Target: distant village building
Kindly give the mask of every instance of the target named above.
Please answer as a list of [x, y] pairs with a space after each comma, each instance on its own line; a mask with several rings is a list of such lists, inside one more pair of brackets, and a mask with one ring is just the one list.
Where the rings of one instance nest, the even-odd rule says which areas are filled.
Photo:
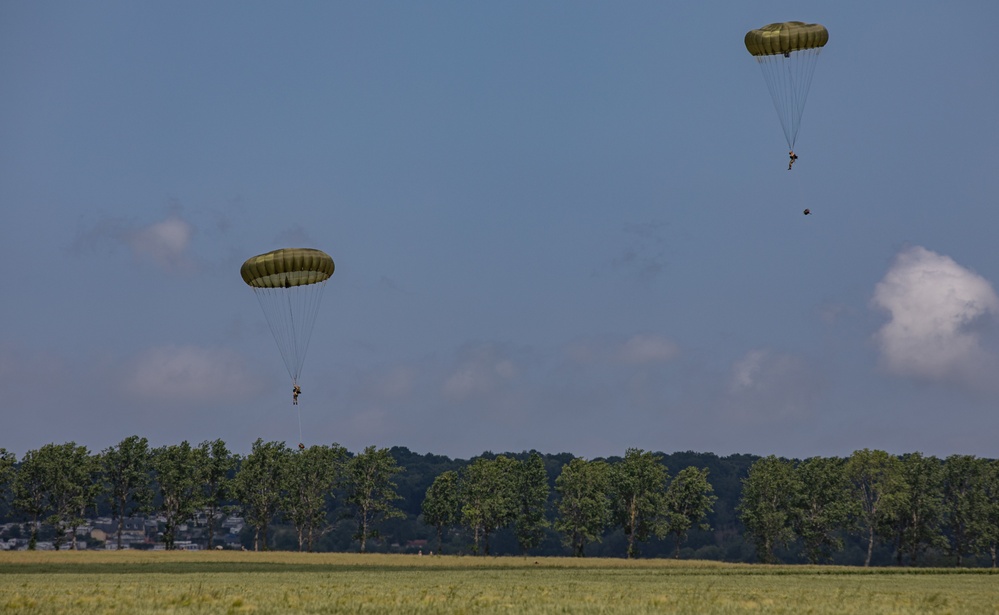
[[[174, 545], [177, 550], [201, 550], [207, 548], [240, 549], [241, 545], [240, 535], [245, 527], [245, 520], [240, 516], [218, 517], [212, 545], [206, 545], [208, 515], [200, 511], [191, 523], [177, 524]], [[161, 514], [148, 517], [138, 516], [124, 518], [122, 522], [121, 549], [164, 549], [162, 528], [167, 521]], [[91, 519], [76, 529], [76, 548], [80, 550], [91, 548], [118, 550], [118, 520], [105, 516]], [[24, 550], [28, 548], [31, 533], [28, 524], [13, 522], [0, 525], [0, 550]], [[36, 550], [52, 550], [56, 547], [50, 540], [36, 542]], [[69, 549], [72, 541], [65, 541], [60, 549]]]

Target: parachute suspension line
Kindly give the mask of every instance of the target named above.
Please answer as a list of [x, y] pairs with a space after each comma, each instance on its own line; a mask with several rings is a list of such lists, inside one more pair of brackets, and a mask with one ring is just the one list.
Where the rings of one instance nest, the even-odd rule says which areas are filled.
[[[801, 73], [795, 82], [799, 84], [797, 99], [798, 104], [796, 111], [797, 123], [799, 128], [810, 87], [821, 48], [818, 47], [802, 51]], [[797, 135], [797, 127], [794, 134]]]
[[292, 365], [288, 365], [289, 371], [293, 381], [293, 386], [297, 386], [297, 382], [301, 368], [298, 359], [300, 357], [298, 345], [299, 332], [296, 327], [295, 318], [295, 310], [292, 300], [294, 295], [303, 294], [296, 292], [304, 287], [298, 287], [292, 292], [287, 292], [282, 294], [286, 299], [287, 309], [282, 310], [282, 314], [287, 316], [286, 328], [291, 334], [288, 340], [290, 356], [294, 358], [293, 363], [296, 366], [292, 370]]
[[318, 315], [323, 291], [326, 281], [318, 283], [290, 288], [254, 288], [255, 293], [267, 318], [268, 325], [275, 339], [291, 379], [297, 384], [307, 352], [313, 326]]
[[812, 77], [820, 48], [793, 51], [791, 61], [787, 63], [789, 91], [791, 98], [789, 107], [792, 111], [792, 128], [790, 147], [793, 148], [800, 125]]
[[295, 328], [296, 332], [296, 356], [299, 358], [295, 376], [296, 380], [300, 376], [311, 338], [311, 333], [318, 314], [326, 281], [307, 286], [301, 288], [306, 292], [298, 293], [301, 303], [289, 311], [294, 326], [294, 315], [299, 313], [301, 320]]
[[779, 54], [756, 56], [776, 110], [789, 148], [793, 149], [799, 128], [802, 115], [820, 48], [795, 50], [786, 56]]

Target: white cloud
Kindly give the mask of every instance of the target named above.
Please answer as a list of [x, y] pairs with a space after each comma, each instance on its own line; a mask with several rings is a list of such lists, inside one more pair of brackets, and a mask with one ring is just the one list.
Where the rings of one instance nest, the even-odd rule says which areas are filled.
[[676, 357], [680, 353], [677, 345], [664, 337], [654, 334], [640, 334], [630, 338], [619, 347], [618, 357], [621, 362], [631, 364], [642, 364], [666, 362]]
[[764, 365], [764, 361], [767, 357], [767, 352], [762, 350], [753, 350], [748, 353], [741, 359], [734, 364], [732, 369], [731, 388], [736, 391], [757, 388], [760, 386], [760, 379]]
[[783, 419], [810, 414], [822, 386], [822, 374], [815, 373], [802, 358], [768, 349], [753, 349], [732, 365], [729, 381], [729, 408], [733, 417], [754, 421], [760, 419]]
[[762, 391], [771, 391], [779, 389], [786, 389], [790, 383], [804, 380], [809, 370], [802, 358], [768, 349], [754, 349], [745, 354], [742, 358], [734, 363], [732, 367], [730, 381], [730, 388], [733, 392]]
[[462, 352], [457, 364], [443, 382], [442, 391], [445, 397], [459, 401], [471, 397], [489, 394], [513, 381], [520, 371], [515, 362], [509, 358], [494, 344], [481, 344], [466, 349]]
[[257, 391], [259, 386], [240, 355], [228, 349], [170, 345], [146, 350], [137, 356], [129, 367], [123, 386], [125, 391], [140, 398], [161, 401], [217, 401], [249, 398]]
[[974, 272], [962, 267], [948, 257], [915, 245], [900, 252], [884, 277], [875, 287], [872, 305], [889, 313], [889, 321], [874, 335], [881, 353], [882, 365], [896, 375], [965, 384], [981, 384], [995, 359], [981, 347], [981, 331], [975, 328], [989, 315], [999, 311], [999, 299], [988, 281]]
[[176, 215], [172, 215], [166, 219], [148, 226], [130, 231], [126, 234], [125, 239], [136, 258], [148, 258], [161, 268], [168, 270], [173, 270], [186, 267], [190, 262], [187, 252], [194, 232], [194, 227], [187, 221]]
[[137, 226], [129, 220], [120, 218], [103, 218], [87, 230], [79, 233], [71, 249], [75, 251], [93, 251], [112, 250], [122, 245], [128, 248], [133, 258], [140, 261], [147, 260], [166, 271], [174, 271], [188, 269], [194, 262], [190, 254], [191, 243], [196, 231], [195, 226], [176, 212], [160, 221], [144, 226]]
[[621, 342], [619, 338], [585, 338], [576, 340], [565, 347], [564, 354], [570, 362], [581, 365], [594, 364], [644, 365], [668, 362], [679, 355], [679, 347], [666, 337], [653, 333], [636, 334]]

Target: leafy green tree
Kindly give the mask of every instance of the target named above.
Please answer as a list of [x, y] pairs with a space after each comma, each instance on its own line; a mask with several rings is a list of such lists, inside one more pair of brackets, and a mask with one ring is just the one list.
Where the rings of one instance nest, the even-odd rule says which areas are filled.
[[988, 461], [969, 455], [951, 455], [945, 460], [943, 472], [943, 491], [945, 506], [945, 522], [950, 534], [950, 552], [957, 557], [957, 566], [963, 566], [963, 556], [974, 553], [983, 531], [989, 503], [985, 497], [985, 486], [987, 474]]
[[690, 466], [680, 471], [667, 488], [666, 497], [668, 513], [668, 528], [675, 540], [675, 558], [679, 558], [682, 543], [686, 541], [688, 532], [694, 527], [704, 530], [709, 530], [710, 526], [706, 521], [707, 515], [712, 512], [714, 503], [718, 499], [713, 494], [713, 489], [708, 480], [708, 469]]
[[750, 468], [748, 475], [743, 481], [742, 495], [737, 510], [746, 529], [755, 545], [758, 558], [764, 563], [778, 563], [774, 550], [778, 547], [785, 546], [793, 539], [794, 504], [799, 497], [800, 487], [792, 462], [771, 455], [756, 461]]
[[31, 480], [29, 499], [36, 515], [49, 513], [45, 521], [55, 529], [54, 547], [58, 550], [65, 541], [67, 533], [71, 534], [71, 548], [76, 549], [76, 529], [85, 522], [85, 510], [96, 505], [97, 490], [96, 485], [97, 465], [86, 447], [71, 442], [59, 445], [53, 444], [44, 445], [22, 464], [22, 469], [28, 466], [26, 474]]
[[837, 533], [847, 524], [849, 509], [849, 494], [845, 471], [846, 460], [842, 458], [812, 457], [798, 464], [795, 469], [798, 497], [793, 504], [792, 526], [796, 534], [801, 538], [805, 555], [810, 563], [817, 564], [830, 561], [833, 552], [842, 549], [844, 543]]
[[24, 455], [15, 476], [13, 491], [15, 508], [21, 511], [30, 517], [32, 530], [28, 545], [28, 550], [35, 550], [41, 518], [47, 510], [46, 491], [46, 472], [44, 455], [40, 456], [40, 450], [29, 450]]
[[660, 456], [638, 449], [632, 448], [627, 450], [624, 459], [611, 466], [612, 512], [614, 522], [622, 528], [627, 539], [627, 558], [634, 558], [637, 554], [636, 542], [645, 542], [653, 536], [663, 538], [668, 530], [669, 511], [666, 496], [667, 482], [669, 478], [666, 468], [662, 465]]
[[233, 487], [231, 475], [235, 470], [239, 461], [239, 456], [229, 451], [225, 443], [220, 438], [213, 441], [205, 441], [200, 444], [197, 450], [197, 462], [202, 480], [202, 501], [207, 517], [207, 548], [213, 547], [216, 522], [231, 509], [225, 504], [232, 496]]
[[402, 498], [395, 491], [396, 485], [392, 477], [405, 470], [396, 463], [388, 448], [377, 449], [373, 446], [368, 446], [362, 453], [358, 453], [347, 462], [346, 471], [346, 501], [353, 510], [357, 525], [357, 531], [354, 536], [360, 543], [360, 552], [365, 552], [367, 538], [378, 538], [379, 534], [377, 526], [381, 521], [393, 518], [404, 518], [405, 514], [391, 503]]
[[282, 488], [291, 452], [284, 442], [264, 442], [259, 437], [251, 446], [251, 452], [242, 462], [234, 480], [235, 495], [241, 504], [243, 515], [248, 525], [254, 529], [254, 551], [269, 549], [268, 528], [278, 510], [282, 500]]
[[556, 506], [557, 515], [554, 528], [563, 535], [563, 542], [571, 548], [575, 557], [583, 557], [586, 544], [594, 542], [600, 542], [603, 532], [611, 521], [610, 496], [610, 468], [605, 461], [590, 461], [580, 458], [575, 458], [565, 465], [556, 480], [556, 491], [558, 495]]
[[150, 473], [151, 454], [147, 439], [133, 435], [125, 438], [118, 444], [103, 451], [100, 458], [106, 492], [111, 501], [112, 515], [118, 522], [116, 534], [117, 549], [122, 549], [122, 535], [125, 517], [148, 510], [153, 496]]
[[41, 515], [48, 514], [44, 521], [55, 529], [54, 547], [58, 550], [66, 540], [67, 532], [70, 536], [71, 548], [76, 549], [76, 529], [85, 522], [84, 514], [87, 508], [95, 507], [97, 492], [97, 467], [87, 448], [71, 442], [59, 445], [48, 444], [26, 454], [18, 473], [20, 480], [15, 482], [15, 492], [19, 508], [30, 514], [33, 519], [32, 549], [37, 539], [37, 530]]
[[15, 471], [14, 467], [17, 461], [16, 455], [0, 446], [0, 493], [1, 503], [5, 505], [9, 503], [8, 496], [13, 492], [13, 483], [15, 476]]
[[449, 470], [438, 475], [426, 492], [421, 508], [424, 523], [436, 528], [437, 542], [437, 552], [442, 553], [443, 536], [445, 529], [456, 525], [460, 518], [460, 507], [459, 480], [457, 472]]
[[546, 516], [547, 503], [550, 493], [547, 471], [541, 455], [533, 451], [528, 458], [518, 464], [515, 476], [516, 501], [517, 509], [514, 526], [519, 545], [526, 555], [529, 550], [537, 547], [544, 536], [544, 530], [551, 525]]
[[852, 514], [856, 525], [867, 537], [867, 550], [864, 566], [869, 567], [873, 553], [873, 549], [879, 528], [883, 528], [897, 507], [896, 503], [902, 495], [904, 488], [904, 482], [901, 471], [901, 463], [898, 458], [879, 450], [862, 449], [854, 452], [847, 460], [845, 471], [851, 486], [852, 502]]
[[473, 553], [479, 553], [480, 540], [483, 544], [485, 556], [490, 554], [490, 536], [497, 530], [506, 526], [516, 518], [517, 510], [515, 475], [518, 461], [499, 454], [495, 459], [477, 458], [462, 470], [459, 477], [461, 508], [461, 523], [473, 534]]
[[915, 565], [928, 548], [945, 546], [945, 540], [941, 532], [941, 524], [943, 512], [943, 469], [940, 460], [935, 457], [926, 457], [917, 452], [900, 456], [900, 470], [903, 484], [902, 489], [888, 516], [885, 532], [894, 536], [897, 564], [902, 565], [903, 555], [908, 554], [910, 565]]
[[288, 519], [295, 525], [299, 551], [312, 551], [315, 541], [331, 529], [327, 516], [327, 505], [342, 474], [344, 461], [348, 455], [346, 449], [338, 444], [327, 446], [311, 446], [291, 455], [285, 477], [284, 497], [282, 509]]
[[91, 455], [87, 447], [73, 443], [63, 444], [62, 461], [64, 465], [56, 480], [61, 494], [60, 502], [54, 507], [58, 515], [60, 527], [68, 528], [71, 536], [71, 549], [77, 550], [77, 529], [86, 522], [87, 510], [95, 511], [98, 497], [101, 491], [99, 456]]
[[203, 503], [203, 475], [204, 465], [200, 463], [198, 449], [193, 448], [186, 440], [177, 445], [168, 445], [153, 450], [151, 462], [160, 496], [160, 504], [159, 511], [165, 520], [163, 535], [166, 550], [175, 550], [176, 531], [178, 526], [190, 520]]
[[983, 496], [985, 500], [984, 514], [980, 537], [978, 544], [979, 548], [989, 553], [993, 569], [997, 568], [997, 551], [999, 551], [999, 460], [993, 460], [985, 463], [983, 482]]

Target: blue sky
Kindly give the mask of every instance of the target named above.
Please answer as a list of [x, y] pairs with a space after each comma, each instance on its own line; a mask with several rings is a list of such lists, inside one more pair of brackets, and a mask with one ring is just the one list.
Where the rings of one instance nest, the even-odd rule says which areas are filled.
[[[254, 296], [237, 272], [248, 256], [285, 246], [320, 247], [336, 260], [302, 376], [302, 421], [306, 444], [338, 442], [355, 451], [372, 444], [466, 457], [486, 451], [566, 451], [587, 457], [620, 454], [627, 448], [843, 456], [859, 448], [995, 456], [999, 419], [999, 263], [995, 250], [999, 180], [999, 44], [993, 35], [999, 4], [984, 2], [877, 4], [727, 1], [710, 3], [469, 2], [0, 2], [0, 275], [6, 282], [0, 301], [0, 445], [20, 454], [49, 442], [75, 441], [98, 451], [136, 433], [159, 445], [219, 438], [241, 453], [257, 438], [297, 443], [298, 431], [287, 375]], [[784, 138], [759, 69], [742, 44], [746, 30], [785, 19], [822, 23], [831, 34], [817, 66], [796, 147], [800, 158], [789, 173]]]

